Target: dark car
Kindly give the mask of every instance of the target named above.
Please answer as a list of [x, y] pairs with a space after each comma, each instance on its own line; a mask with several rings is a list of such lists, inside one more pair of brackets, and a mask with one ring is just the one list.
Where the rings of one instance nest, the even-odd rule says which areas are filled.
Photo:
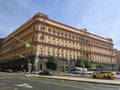
[[53, 74], [53, 72], [52, 71], [44, 70], [46, 71], [42, 71], [37, 74], [40, 75], [48, 75], [52, 76]]
[[76, 69], [74, 68], [72, 69], [70, 69], [69, 72], [71, 74], [75, 74]]

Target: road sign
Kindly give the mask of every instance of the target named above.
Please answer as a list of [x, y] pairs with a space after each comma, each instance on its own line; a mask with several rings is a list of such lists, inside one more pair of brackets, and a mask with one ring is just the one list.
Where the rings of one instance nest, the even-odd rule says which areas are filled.
[[30, 47], [30, 43], [26, 43], [26, 47], [29, 48]]
[[35, 59], [35, 63], [38, 63], [39, 62], [39, 58], [36, 54]]

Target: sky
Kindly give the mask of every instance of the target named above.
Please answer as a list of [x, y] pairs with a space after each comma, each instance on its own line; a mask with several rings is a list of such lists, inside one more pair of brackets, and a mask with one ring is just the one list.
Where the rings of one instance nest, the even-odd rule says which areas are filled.
[[97, 35], [105, 38], [109, 38], [113, 39], [114, 47], [115, 48], [119, 50], [120, 50], [120, 38], [119, 40], [120, 34], [120, 0], [0, 0], [0, 38], [4, 38], [28, 20], [34, 15], [39, 12], [48, 15], [50, 19], [57, 21], [76, 28], [81, 29], [85, 28], [90, 32]]

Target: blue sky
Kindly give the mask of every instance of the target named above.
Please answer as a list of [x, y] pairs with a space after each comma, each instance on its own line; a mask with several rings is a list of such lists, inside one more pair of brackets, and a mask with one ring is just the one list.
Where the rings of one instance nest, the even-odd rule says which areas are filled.
[[93, 33], [100, 36], [107, 38], [112, 38], [114, 43], [114, 48], [116, 48], [120, 50], [120, 38], [119, 40], [120, 34], [120, 0], [0, 0], [0, 38], [6, 37], [6, 36], [12, 32], [21, 25], [29, 19], [35, 14], [39, 12], [47, 14], [49, 17], [50, 18], [54, 20], [71, 26], [82, 29], [83, 28], [87, 28], [89, 32]]

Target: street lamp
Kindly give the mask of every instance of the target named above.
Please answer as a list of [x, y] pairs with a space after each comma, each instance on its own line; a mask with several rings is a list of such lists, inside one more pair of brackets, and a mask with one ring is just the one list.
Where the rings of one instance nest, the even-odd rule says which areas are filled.
[[[82, 53], [82, 63], [83, 69], [82, 72], [83, 70], [82, 74], [84, 77], [84, 38], [82, 33], [82, 47], [81, 45]], [[83, 31], [83, 33], [84, 33], [84, 32]]]

